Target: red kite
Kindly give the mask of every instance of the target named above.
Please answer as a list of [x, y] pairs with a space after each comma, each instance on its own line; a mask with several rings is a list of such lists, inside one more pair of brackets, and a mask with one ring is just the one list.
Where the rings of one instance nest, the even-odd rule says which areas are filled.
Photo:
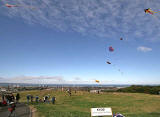
[[4, 5], [9, 8], [14, 7], [18, 7], [18, 5], [14, 5], [6, 4]]

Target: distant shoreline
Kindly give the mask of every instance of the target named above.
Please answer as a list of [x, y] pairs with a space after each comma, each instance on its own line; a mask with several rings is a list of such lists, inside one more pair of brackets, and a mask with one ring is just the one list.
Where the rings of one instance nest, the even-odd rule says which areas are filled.
[[160, 85], [160, 84], [38, 84], [24, 83], [0, 83], [0, 86], [4, 87], [8, 86], [12, 86], [17, 87], [15, 86], [22, 87], [38, 87], [42, 86], [55, 87], [128, 87], [132, 85], [143, 85], [143, 86], [147, 85], [152, 86], [156, 86]]

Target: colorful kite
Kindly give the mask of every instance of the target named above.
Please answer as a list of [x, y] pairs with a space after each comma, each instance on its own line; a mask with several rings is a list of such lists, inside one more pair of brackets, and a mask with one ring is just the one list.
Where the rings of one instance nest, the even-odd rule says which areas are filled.
[[157, 12], [153, 11], [149, 8], [148, 9], [144, 9], [145, 13], [148, 13], [153, 15], [155, 13], [160, 13], [160, 11]]
[[[118, 72], [121, 72], [122, 75], [124, 73], [122, 72], [121, 71], [116, 64], [113, 63], [113, 64], [109, 61], [112, 61], [109, 59], [112, 59], [111, 55], [109, 53], [112, 52], [114, 52], [114, 48], [111, 46], [110, 46], [106, 48], [109, 52], [108, 54], [107, 55], [107, 59], [106, 63], [109, 65], [113, 66], [113, 68], [117, 69]], [[121, 40], [123, 40], [122, 36], [120, 39]]]
[[109, 48], [110, 53], [111, 52], [115, 51], [114, 50], [114, 49], [111, 45]]
[[4, 5], [9, 8], [18, 7], [24, 7], [34, 9], [36, 8], [32, 6], [32, 0], [31, 1], [31, 5], [18, 5], [8, 4], [8, 3]]
[[95, 80], [95, 82], [100, 83], [100, 81], [99, 80]]
[[15, 5], [5, 4], [6, 7], [10, 8], [14, 7], [18, 7], [18, 5]]

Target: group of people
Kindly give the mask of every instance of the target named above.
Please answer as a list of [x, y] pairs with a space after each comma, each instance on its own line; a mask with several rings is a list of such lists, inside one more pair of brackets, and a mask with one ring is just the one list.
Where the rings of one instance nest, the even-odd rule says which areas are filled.
[[[41, 102], [50, 102], [50, 95], [49, 94], [43, 97], [43, 99], [39, 98], [39, 96], [37, 94], [34, 98], [34, 96], [29, 94], [25, 97], [27, 98], [27, 103], [32, 102], [34, 102], [33, 98], [34, 99], [35, 98], [35, 101], [36, 103]], [[53, 96], [51, 100], [51, 101], [54, 105], [56, 98]]]
[[8, 94], [2, 94], [2, 104], [1, 102], [2, 106], [6, 106], [10, 104], [12, 102], [18, 103], [20, 98], [20, 94], [18, 92], [15, 97], [12, 93]]
[[18, 92], [15, 97], [12, 93], [8, 94], [2, 94], [2, 104], [1, 102], [2, 106], [8, 106], [8, 109], [9, 113], [8, 117], [11, 117], [14, 113], [14, 117], [15, 115], [14, 111], [15, 112], [16, 103], [18, 103], [20, 98], [20, 94]]

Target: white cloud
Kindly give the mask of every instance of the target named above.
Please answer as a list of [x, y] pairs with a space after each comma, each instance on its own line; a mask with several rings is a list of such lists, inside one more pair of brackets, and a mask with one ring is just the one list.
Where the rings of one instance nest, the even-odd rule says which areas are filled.
[[[50, 77], [46, 76], [19, 76], [15, 77], [12, 77], [8, 78], [4, 77], [0, 77], [0, 83], [24, 83], [41, 84], [74, 84], [72, 85], [77, 84], [98, 84], [95, 81], [95, 79], [84, 80], [80, 80], [83, 78], [77, 77], [76, 76], [75, 80], [64, 80], [65, 78], [61, 76], [48, 76]], [[138, 81], [131, 79], [133, 80], [128, 81], [116, 80], [100, 80], [100, 83], [98, 83], [99, 85], [104, 84], [112, 85], [113, 84], [160, 84], [160, 82], [152, 81], [149, 80], [143, 81], [140, 80]]]
[[79, 81], [82, 79], [79, 77], [75, 77], [74, 80]]
[[62, 83], [62, 84], [66, 82], [62, 76], [49, 76], [51, 77], [45, 76], [18, 76], [16, 77], [6, 78], [0, 79], [0, 82], [9, 83], [31, 83], [35, 84], [33, 83], [38, 84], [44, 84], [42, 83], [47, 84], [51, 84], [49, 83], [53, 84], [57, 84]]
[[152, 48], [141, 46], [137, 47], [137, 50], [143, 52], [147, 52], [152, 51]]
[[[153, 34], [155, 36], [154, 39], [160, 38], [159, 31], [160, 33], [160, 15], [156, 14], [155, 13], [155, 17], [144, 13], [144, 8], [152, 8], [156, 11], [159, 10], [160, 1], [154, 1], [150, 2], [150, 0], [133, 0], [135, 1], [127, 0], [70, 0], [32, 0], [32, 5], [34, 9], [29, 8], [31, 0], [25, 1], [27, 0], [15, 0], [7, 2], [10, 4], [18, 4], [22, 7], [10, 8], [1, 7], [0, 10], [1, 10], [0, 14], [6, 15], [12, 18], [20, 18], [26, 22], [30, 24], [39, 24], [43, 26], [51, 28], [58, 31], [71, 32], [77, 32], [83, 35], [87, 35], [103, 37], [108, 38], [120, 37], [122, 35], [127, 37], [129, 35], [134, 38], [139, 38], [146, 37], [143, 39], [152, 39]], [[2, 0], [1, 2], [6, 3], [6, 0]]]

